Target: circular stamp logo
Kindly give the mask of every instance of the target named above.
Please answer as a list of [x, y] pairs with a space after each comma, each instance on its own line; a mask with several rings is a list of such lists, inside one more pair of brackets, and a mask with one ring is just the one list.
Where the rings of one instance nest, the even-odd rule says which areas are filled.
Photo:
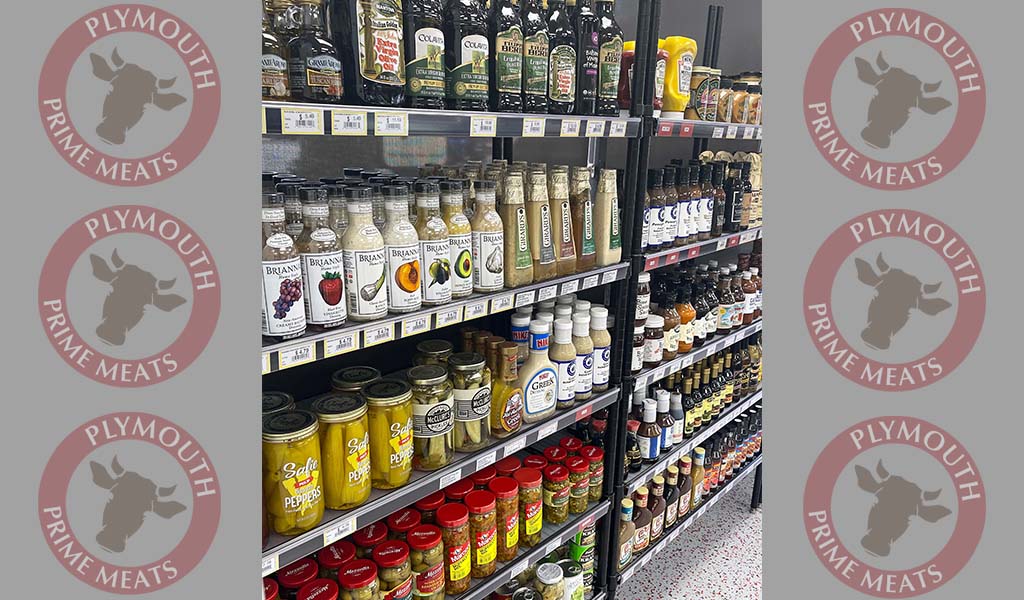
[[977, 466], [963, 445], [948, 432], [926, 421], [912, 417], [886, 416], [857, 423], [833, 439], [819, 456], [810, 473], [804, 495], [804, 524], [810, 544], [825, 568], [846, 585], [862, 593], [884, 598], [906, 598], [930, 592], [950, 581], [968, 563], [983, 533], [986, 513], [986, 493]]
[[966, 242], [948, 225], [926, 214], [910, 210], [894, 209], [866, 213], [843, 224], [827, 238], [812, 260], [804, 285], [804, 314], [810, 335], [821, 356], [844, 377], [868, 388], [885, 391], [905, 391], [930, 385], [957, 367], [973, 348], [983, 325], [987, 294], [980, 266]]
[[221, 517], [220, 482], [208, 455], [193, 436], [172, 422], [146, 413], [116, 413], [99, 417], [75, 429], [62, 441], [45, 468], [39, 490], [39, 519], [47, 543], [57, 560], [75, 577], [94, 588], [117, 594], [143, 594], [166, 588], [187, 575], [202, 559], [213, 542]]
[[811, 138], [826, 161], [844, 175], [861, 184], [882, 190], [904, 190], [919, 187], [937, 180], [955, 168], [968, 154], [980, 133], [986, 109], [986, 85], [978, 59], [960, 33], [941, 20], [919, 10], [885, 8], [862, 13], [839, 26], [820, 45], [809, 66], [804, 87], [804, 115]]
[[161, 8], [138, 4], [122, 4], [101, 8], [78, 19], [61, 34], [46, 57], [39, 79], [38, 97], [41, 120], [51, 142], [63, 159], [83, 174], [102, 182], [122, 186], [137, 186], [155, 183], [179, 173], [199, 155], [211, 137], [220, 113], [221, 93], [218, 68], [208, 47], [191, 25]]
[[180, 373], [200, 355], [214, 333], [220, 310], [220, 284], [218, 271], [208, 247], [191, 227], [174, 216], [149, 206], [125, 205], [98, 210], [78, 220], [63, 233], [47, 256], [40, 278], [38, 296], [40, 316], [49, 341], [65, 362], [87, 377], [112, 386], [133, 387], [152, 385]]

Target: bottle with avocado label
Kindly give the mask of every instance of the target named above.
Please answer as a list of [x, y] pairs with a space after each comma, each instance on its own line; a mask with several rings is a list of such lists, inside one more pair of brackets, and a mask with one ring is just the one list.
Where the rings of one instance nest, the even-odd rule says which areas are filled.
[[405, 32], [406, 86], [405, 92], [408, 106], [412, 108], [443, 109], [446, 91], [445, 65], [444, 63], [445, 39], [443, 31], [442, 0], [414, 0], [407, 3], [404, 13]]
[[486, 19], [483, 7], [479, 0], [448, 0], [444, 16], [445, 58], [447, 81], [447, 89], [446, 102], [449, 109], [483, 111], [488, 109], [489, 87], [488, 67], [490, 59], [490, 47]]
[[596, 111], [597, 115], [618, 116], [617, 96], [620, 77], [622, 52], [623, 48], [623, 34], [614, 17], [614, 0], [597, 0], [598, 33], [599, 45]]
[[491, 98], [491, 109], [500, 112], [523, 112], [522, 90], [523, 70], [523, 27], [519, 12], [519, 0], [496, 0], [492, 3], [489, 21], [490, 42], [493, 49], [489, 71], [492, 91]]
[[331, 30], [343, 61], [345, 88], [350, 101], [363, 104], [383, 106], [401, 105], [404, 100], [404, 91], [406, 80], [403, 33], [402, 0], [330, 0], [329, 9]]
[[[592, 0], [576, 0], [577, 8], [573, 13], [573, 23], [576, 35], [578, 56], [577, 65], [577, 86], [575, 113], [579, 115], [596, 115], [596, 103], [600, 54], [599, 45], [599, 25], [597, 17], [593, 11]], [[569, 0], [570, 6], [575, 0]]]
[[574, 114], [577, 83], [577, 44], [574, 27], [569, 17], [565, 0], [550, 0], [548, 18], [549, 53], [548, 66], [548, 88], [549, 112], [555, 114]]
[[548, 74], [549, 38], [547, 20], [543, 12], [540, 0], [524, 0], [521, 14], [524, 34], [523, 57], [523, 111], [530, 113], [548, 113]]

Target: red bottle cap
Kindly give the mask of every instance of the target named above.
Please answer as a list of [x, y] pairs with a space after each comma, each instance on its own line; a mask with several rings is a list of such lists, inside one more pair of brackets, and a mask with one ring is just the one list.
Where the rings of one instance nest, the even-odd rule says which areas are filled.
[[556, 464], [554, 465], [549, 465], [544, 472], [544, 477], [548, 480], [554, 482], [559, 482], [567, 480], [569, 475], [569, 471], [566, 467]]
[[514, 478], [521, 488], [534, 488], [542, 485], [543, 476], [541, 471], [536, 469], [524, 467], [516, 471], [514, 475]]
[[514, 456], [510, 456], [498, 461], [495, 465], [498, 476], [511, 477], [522, 465], [520, 459]]
[[465, 498], [464, 503], [470, 512], [476, 514], [480, 514], [494, 511], [496, 507], [496, 499], [494, 494], [488, 491], [481, 490], [477, 490], [468, 494]]
[[338, 577], [339, 582], [342, 587], [348, 590], [353, 590], [362, 588], [370, 585], [376, 581], [378, 570], [376, 565], [373, 561], [366, 559], [357, 559], [347, 565], [339, 572]]
[[318, 565], [313, 559], [307, 558], [296, 562], [278, 571], [277, 576], [278, 583], [285, 588], [293, 590], [298, 590], [304, 585], [316, 579], [318, 572]]
[[471, 475], [470, 478], [474, 484], [479, 489], [485, 489], [490, 481], [497, 477], [497, 469], [493, 466], [489, 466]]
[[591, 463], [595, 462], [599, 462], [603, 463], [604, 457], [604, 452], [601, 448], [594, 446], [584, 446], [580, 451], [580, 456], [588, 459]]
[[549, 462], [543, 455], [530, 455], [523, 459], [523, 466], [541, 471], [548, 466]]
[[565, 466], [570, 473], [587, 473], [589, 470], [589, 461], [585, 458], [577, 456], [572, 456], [566, 459]]
[[366, 548], [371, 548], [384, 541], [387, 535], [387, 526], [380, 522], [375, 522], [355, 532], [352, 536], [352, 538], [356, 545]]
[[497, 499], [507, 499], [517, 497], [519, 490], [519, 486], [515, 479], [508, 477], [497, 477], [488, 484], [489, 491], [494, 494]]
[[375, 563], [381, 567], [395, 567], [400, 565], [407, 561], [409, 557], [409, 549], [408, 545], [400, 540], [393, 540], [378, 545], [374, 550], [372, 556]]
[[468, 478], [459, 481], [443, 489], [448, 502], [458, 502], [463, 500], [466, 495], [474, 489], [474, 485], [472, 480]]
[[339, 595], [339, 589], [338, 584], [333, 581], [326, 579], [317, 579], [312, 582], [305, 585], [300, 589], [297, 595], [297, 600], [337, 600]]
[[421, 511], [435, 511], [445, 503], [445, 496], [443, 491], [439, 491], [427, 496], [414, 504], [415, 508]]
[[317, 555], [317, 561], [323, 567], [328, 569], [337, 570], [344, 565], [356, 558], [355, 547], [352, 543], [346, 540], [340, 540], [321, 550]]
[[559, 447], [566, 451], [569, 455], [577, 454], [583, 446], [583, 442], [574, 436], [565, 436], [559, 440]]
[[439, 508], [436, 514], [438, 524], [442, 527], [458, 527], [468, 522], [469, 511], [466, 506], [456, 503], [448, 503]]
[[437, 526], [431, 525], [421, 525], [408, 532], [407, 537], [407, 542], [410, 548], [414, 550], [423, 551], [428, 550], [434, 547], [442, 541], [442, 535], [441, 531]]
[[387, 519], [388, 528], [394, 533], [399, 533], [404, 534], [421, 523], [421, 516], [419, 511], [411, 508], [405, 508], [391, 514]]
[[563, 449], [559, 447], [549, 447], [544, 450], [544, 456], [548, 461], [550, 463], [555, 463], [562, 464], [568, 456], [568, 453]]
[[263, 578], [264, 594], [264, 600], [275, 600], [278, 596], [278, 586], [277, 582], [270, 578]]

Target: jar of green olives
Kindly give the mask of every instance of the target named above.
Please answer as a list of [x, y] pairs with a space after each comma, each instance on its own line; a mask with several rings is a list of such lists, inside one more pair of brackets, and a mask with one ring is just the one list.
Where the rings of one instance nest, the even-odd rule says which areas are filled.
[[300, 589], [297, 596], [297, 600], [338, 600], [340, 591], [338, 584], [334, 581], [320, 578], [313, 581], [307, 584]]
[[420, 520], [421, 524], [432, 525], [436, 525], [436, 512], [446, 501], [445, 495], [443, 491], [439, 491], [427, 496], [414, 504], [414, 506], [420, 513]]
[[563, 465], [554, 464], [548, 466], [544, 471], [544, 495], [544, 520], [552, 524], [562, 524], [568, 519], [570, 493], [569, 470]]
[[448, 359], [452, 355], [454, 348], [452, 344], [445, 340], [426, 340], [417, 344], [416, 349], [416, 354], [413, 360], [415, 365], [434, 365], [447, 366]]
[[319, 577], [325, 579], [337, 580], [337, 575], [341, 568], [348, 563], [356, 559], [356, 548], [352, 543], [346, 540], [340, 540], [323, 549], [318, 552], [316, 561], [319, 565]]
[[296, 600], [300, 589], [317, 578], [319, 570], [316, 563], [313, 559], [307, 558], [296, 562], [282, 569], [277, 572], [277, 579], [279, 586], [279, 593], [281, 600]]
[[408, 532], [421, 524], [421, 515], [419, 511], [414, 508], [405, 508], [392, 513], [386, 520], [389, 531], [388, 538], [394, 540], [406, 541]]
[[352, 534], [352, 540], [356, 547], [356, 557], [360, 559], [367, 559], [371, 557], [373, 550], [387, 539], [388, 527], [382, 522], [375, 522], [357, 531]]
[[407, 535], [407, 542], [410, 548], [410, 563], [414, 575], [413, 594], [418, 600], [444, 600], [445, 590], [444, 549], [442, 543], [442, 534], [441, 529], [433, 525], [421, 525], [411, 530]]
[[492, 442], [489, 423], [490, 419], [491, 401], [490, 371], [486, 366], [485, 356], [474, 352], [455, 353], [448, 359], [448, 367], [454, 392], [455, 414], [455, 449], [462, 452], [473, 452], [489, 446]]
[[454, 456], [454, 400], [452, 386], [448, 379], [447, 369], [439, 365], [419, 365], [408, 370], [408, 379], [412, 385], [413, 397], [413, 441], [414, 447], [413, 468], [429, 472], [449, 465]]
[[585, 512], [587, 508], [589, 496], [589, 460], [578, 456], [571, 456], [566, 459], [565, 466], [569, 472], [570, 493], [569, 498], [569, 512], [572, 514], [579, 514]]
[[373, 560], [378, 568], [378, 579], [381, 592], [387, 592], [392, 600], [409, 600], [412, 596], [412, 575], [409, 546], [404, 542], [399, 540], [393, 540], [381, 544], [374, 549]]
[[561, 567], [556, 564], [546, 563], [538, 566], [535, 577], [535, 589], [541, 596], [541, 600], [563, 600], [565, 588], [563, 572]]
[[263, 578], [264, 600], [279, 600], [278, 585], [274, 579], [270, 578]]
[[366, 559], [358, 559], [345, 566], [337, 578], [341, 588], [340, 600], [381, 600], [377, 566], [373, 561]]

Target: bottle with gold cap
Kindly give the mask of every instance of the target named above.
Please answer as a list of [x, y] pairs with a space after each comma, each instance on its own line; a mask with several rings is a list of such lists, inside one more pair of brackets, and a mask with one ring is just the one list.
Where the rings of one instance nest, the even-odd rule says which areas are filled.
[[518, 343], [504, 341], [497, 344], [497, 355], [495, 359], [498, 375], [494, 383], [491, 399], [491, 412], [490, 423], [491, 433], [497, 438], [504, 438], [514, 434], [521, 428], [523, 417], [523, 393], [521, 387], [517, 384], [518, 374]]

